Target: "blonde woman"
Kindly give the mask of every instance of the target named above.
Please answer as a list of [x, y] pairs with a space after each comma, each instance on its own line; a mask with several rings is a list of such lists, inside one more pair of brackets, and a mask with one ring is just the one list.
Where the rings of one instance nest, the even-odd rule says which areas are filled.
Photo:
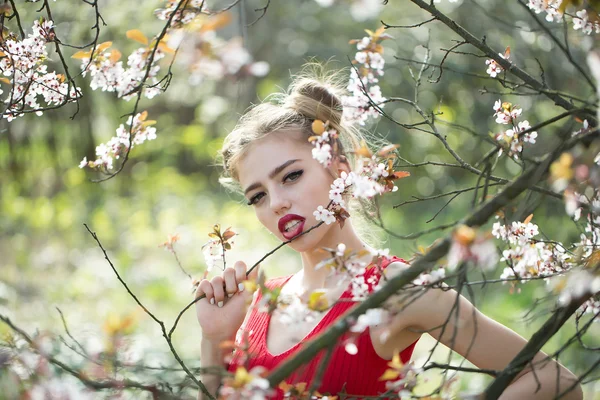
[[[241, 260], [220, 275], [199, 284], [196, 294], [207, 296], [196, 303], [197, 316], [202, 330], [201, 362], [204, 367], [225, 366], [233, 373], [240, 364], [251, 369], [259, 365], [269, 371], [301, 349], [301, 344], [323, 332], [354, 304], [349, 281], [342, 276], [316, 266], [327, 256], [320, 248], [334, 248], [340, 243], [356, 251], [362, 250], [377, 253], [360, 238], [350, 217], [342, 227], [338, 224], [324, 224], [303, 235], [298, 236], [318, 223], [313, 213], [318, 207], [328, 205], [330, 186], [340, 171], [350, 172], [354, 166], [351, 149], [356, 149], [362, 138], [357, 130], [343, 122], [340, 97], [345, 93], [335, 82], [304, 76], [296, 77], [287, 93], [276, 95], [249, 110], [225, 140], [222, 152], [225, 180], [237, 184], [261, 225], [282, 241], [298, 237], [288, 244], [301, 257], [302, 269], [290, 276], [272, 279], [266, 283], [269, 288], [281, 288], [281, 297], [302, 298], [316, 290], [324, 291], [331, 308], [312, 319], [290, 322], [290, 316], [278, 308], [270, 315], [253, 306], [262, 300], [259, 292], [253, 298], [241, 284], [246, 278], [247, 266]], [[387, 323], [365, 330], [356, 337], [344, 336], [333, 350], [317, 389], [320, 394], [336, 395], [342, 391], [355, 398], [379, 395], [387, 391], [385, 382], [378, 379], [399, 349], [401, 362], [408, 362], [421, 333], [425, 331], [482, 369], [502, 370], [526, 344], [525, 340], [513, 331], [480, 313], [464, 298], [457, 295], [456, 291], [430, 289]], [[540, 352], [534, 359], [535, 370], [528, 366], [514, 380], [502, 395], [502, 399], [550, 399], [575, 383], [577, 377], [553, 360], [537, 364], [547, 356]], [[312, 146], [308, 140], [314, 120], [328, 121], [339, 134], [337, 150], [329, 167], [325, 168], [312, 155]], [[309, 388], [325, 354], [321, 353], [285, 380], [291, 384], [305, 382]], [[401, 258], [384, 256], [379, 263], [392, 274], [406, 265]], [[235, 339], [238, 345], [247, 345], [247, 352], [238, 351], [232, 356], [220, 347], [221, 342]], [[364, 281], [371, 291], [380, 278], [377, 268], [365, 269]], [[206, 374], [202, 379], [210, 393], [215, 394], [221, 382], [219, 376]], [[581, 387], [575, 386], [563, 399], [582, 399]], [[345, 345], [349, 339], [355, 344], [350, 355]], [[277, 388], [272, 398], [283, 398], [283, 391]], [[458, 308], [459, 314], [448, 318]]]

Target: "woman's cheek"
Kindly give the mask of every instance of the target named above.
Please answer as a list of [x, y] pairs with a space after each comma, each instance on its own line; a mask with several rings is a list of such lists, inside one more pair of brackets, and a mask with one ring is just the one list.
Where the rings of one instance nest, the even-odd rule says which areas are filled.
[[256, 210], [256, 214], [257, 218], [262, 225], [266, 228], [272, 232], [273, 232], [273, 230], [266, 218], [263, 211], [261, 210]]

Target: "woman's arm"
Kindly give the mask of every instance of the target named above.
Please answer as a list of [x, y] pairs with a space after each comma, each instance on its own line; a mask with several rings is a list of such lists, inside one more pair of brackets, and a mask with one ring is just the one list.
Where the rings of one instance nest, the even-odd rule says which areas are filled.
[[[227, 353], [219, 347], [223, 341], [231, 341], [235, 339], [236, 333], [249, 317], [248, 306], [257, 296], [253, 296], [252, 292], [245, 289], [243, 283], [246, 279], [246, 264], [238, 260], [233, 268], [229, 267], [225, 269], [222, 276], [215, 276], [209, 281], [204, 279], [200, 282], [196, 291], [196, 297], [206, 297], [196, 302], [196, 314], [202, 330], [201, 353], [201, 366], [206, 367], [215, 367], [217, 371], [225, 366], [224, 357]], [[210, 374], [204, 373], [201, 378], [210, 393], [215, 395], [219, 386], [221, 374], [215, 373]], [[248, 275], [248, 279], [256, 280], [258, 275], [258, 267]], [[206, 396], [200, 390], [197, 398], [203, 400]]]
[[[220, 348], [220, 343], [211, 342], [211, 341], [203, 338], [201, 344], [201, 366], [204, 368], [210, 368], [216, 371], [220, 368], [224, 368], [224, 358], [225, 354], [223, 349]], [[215, 397], [221, 382], [221, 375], [218, 373], [206, 373], [199, 376], [202, 382], [210, 393]], [[208, 399], [200, 389], [198, 395], [198, 400], [203, 400]]]
[[[453, 290], [430, 289], [405, 307], [388, 326], [391, 335], [389, 341], [400, 341], [407, 332], [427, 332], [442, 343], [463, 356], [479, 368], [502, 371], [526, 344], [526, 340], [510, 329], [482, 314], [465, 298]], [[583, 398], [582, 390], [575, 377], [569, 370], [540, 351], [533, 360], [514, 380], [502, 395], [500, 399], [552, 399], [569, 388], [574, 388], [563, 399], [579, 400]]]

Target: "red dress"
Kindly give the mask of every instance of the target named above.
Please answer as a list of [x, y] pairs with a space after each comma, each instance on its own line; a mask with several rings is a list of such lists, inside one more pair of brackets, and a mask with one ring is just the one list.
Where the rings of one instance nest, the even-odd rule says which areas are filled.
[[[351, 397], [374, 396], [386, 392], [385, 381], [378, 380], [387, 368], [389, 360], [381, 358], [374, 350], [368, 329], [352, 338], [348, 332], [339, 339], [327, 368], [322, 377], [321, 384], [318, 390], [320, 394], [336, 395], [344, 390]], [[317, 336], [349, 309], [357, 303], [352, 300], [351, 286], [340, 297], [345, 301], [340, 301], [330, 308], [316, 326], [307, 334], [303, 340], [279, 355], [271, 354], [267, 348], [266, 341], [270, 317], [268, 313], [259, 311], [254, 306], [245, 327], [240, 328], [248, 332], [249, 352], [250, 358], [246, 366], [249, 370], [256, 366], [262, 366], [271, 371], [285, 359], [301, 349], [302, 343], [310, 340]], [[309, 388], [312, 377], [318, 369], [321, 361], [326, 353], [324, 349], [308, 363], [304, 365], [286, 379], [287, 383], [307, 382]], [[372, 276], [377, 283], [380, 276], [377, 268], [369, 268], [364, 277], [371, 291], [374, 286]], [[286, 276], [267, 281], [266, 285], [271, 289], [283, 286], [292, 276]], [[242, 354], [233, 354], [228, 370], [234, 373], [238, 365], [243, 365]], [[401, 362], [406, 363], [410, 360], [416, 341], [400, 353]], [[359, 351], [354, 355], [348, 354], [343, 343], [351, 337]], [[403, 260], [397, 257], [383, 258], [381, 266], [385, 268], [389, 263]], [[283, 399], [283, 392], [278, 389], [275, 399]], [[236, 337], [236, 344], [241, 345], [241, 331]], [[260, 301], [260, 295], [255, 301]]]

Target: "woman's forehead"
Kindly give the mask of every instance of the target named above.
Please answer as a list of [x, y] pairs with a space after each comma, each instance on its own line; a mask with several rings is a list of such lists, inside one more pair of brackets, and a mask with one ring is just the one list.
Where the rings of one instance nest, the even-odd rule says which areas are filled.
[[291, 160], [298, 160], [302, 161], [312, 158], [311, 153], [311, 147], [307, 140], [305, 144], [297, 135], [285, 133], [275, 132], [249, 145], [239, 163], [239, 180], [242, 186], [247, 185], [251, 181], [265, 179], [276, 168]]

